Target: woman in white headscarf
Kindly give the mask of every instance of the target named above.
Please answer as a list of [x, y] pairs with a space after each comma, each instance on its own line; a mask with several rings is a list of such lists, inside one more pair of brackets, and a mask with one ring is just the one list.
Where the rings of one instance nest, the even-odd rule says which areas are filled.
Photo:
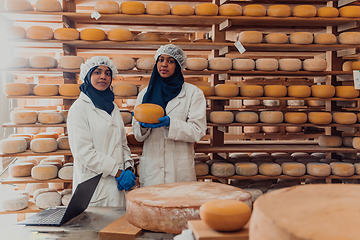
[[153, 103], [162, 106], [167, 116], [159, 119], [160, 122], [156, 124], [148, 124], [139, 122], [133, 119], [132, 126], [135, 138], [140, 142], [144, 142], [142, 155], [140, 157], [140, 186], [148, 186], [165, 183], [177, 182], [196, 181], [194, 161], [194, 143], [200, 140], [205, 134], [207, 126], [206, 121], [206, 101], [203, 93], [200, 89], [193, 85], [185, 82], [181, 71], [185, 68], [186, 56], [182, 49], [172, 44], [168, 44], [160, 47], [155, 54], [156, 63], [153, 70], [148, 87], [142, 90], [137, 97], [136, 105], [143, 103]]
[[79, 97], [70, 108], [68, 115], [67, 124], [69, 143], [74, 158], [73, 191], [78, 184], [102, 172], [102, 176], [90, 202], [90, 206], [98, 206], [125, 207], [125, 195], [124, 190], [130, 190], [135, 184], [133, 170], [134, 163], [130, 156], [130, 150], [127, 144], [126, 134], [123, 121], [118, 108], [114, 102], [114, 94], [111, 89], [111, 85], [112, 79], [116, 77], [117, 69], [113, 62], [107, 57], [102, 57], [96, 56], [86, 61], [86, 63], [81, 65], [80, 78], [83, 82], [80, 88], [81, 92]]

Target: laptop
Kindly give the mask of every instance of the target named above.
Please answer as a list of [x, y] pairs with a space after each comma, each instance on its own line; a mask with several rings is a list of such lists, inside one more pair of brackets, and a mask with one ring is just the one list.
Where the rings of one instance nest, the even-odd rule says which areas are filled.
[[79, 184], [78, 185], [67, 207], [62, 207], [48, 208], [41, 211], [22, 221], [18, 222], [18, 225], [37, 226], [59, 226], [82, 213], [88, 206], [95, 190], [102, 175], [102, 173]]

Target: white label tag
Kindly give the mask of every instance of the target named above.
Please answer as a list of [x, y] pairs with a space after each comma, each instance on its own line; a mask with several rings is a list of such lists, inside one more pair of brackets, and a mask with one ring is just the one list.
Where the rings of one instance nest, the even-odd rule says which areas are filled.
[[240, 41], [236, 41], [234, 44], [238, 51], [242, 54], [246, 51], [246, 50], [242, 44], [241, 45]]
[[354, 84], [355, 89], [360, 89], [360, 71], [358, 70], [353, 70], [353, 74]]
[[95, 18], [97, 20], [101, 17], [101, 13], [100, 15], [97, 11], [95, 11], [91, 14], [91, 18]]

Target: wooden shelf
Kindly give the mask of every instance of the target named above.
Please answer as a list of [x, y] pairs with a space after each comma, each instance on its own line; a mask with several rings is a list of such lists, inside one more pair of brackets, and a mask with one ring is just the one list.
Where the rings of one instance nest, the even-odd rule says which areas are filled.
[[32, 213], [36, 213], [42, 210], [43, 209], [38, 208], [34, 202], [33, 200], [29, 200], [28, 205], [28, 207], [24, 209], [17, 211], [7, 211], [2, 208], [0, 208], [0, 215], [7, 214], [21, 214]]
[[295, 177], [285, 175], [271, 176], [260, 175], [250, 176], [238, 176], [236, 175], [229, 177], [224, 178], [218, 177], [211, 175], [201, 176], [197, 176], [197, 179], [237, 179], [241, 180], [254, 179], [299, 179], [360, 179], [360, 175], [355, 175], [348, 177], [344, 177], [340, 176], [332, 175], [325, 177], [317, 177], [309, 175], [306, 174], [306, 175]]
[[56, 95], [58, 96], [44, 96], [28, 95], [24, 95], [20, 96], [7, 96], [7, 98], [12, 99], [76, 99], [79, 97], [77, 96], [71, 97]]
[[311, 127], [318, 127], [322, 128], [327, 127], [360, 127], [360, 123], [354, 124], [345, 125], [343, 124], [332, 123], [324, 125], [321, 125], [309, 123], [298, 124], [288, 123], [281, 123], [277, 124], [261, 123], [261, 122], [249, 124], [247, 123], [235, 123], [225, 124], [221, 124], [209, 123], [208, 121], [207, 125], [210, 126], [224, 127], [231, 126], [275, 126], [279, 127], [284, 126], [292, 126]]
[[[329, 2], [326, 0], [277, 0], [276, 3], [291, 4], [309, 4], [313, 3], [314, 4], [320, 4]], [[252, 0], [248, 1], [238, 0], [221, 0], [220, 3], [220, 5], [227, 3], [237, 3], [250, 4], [254, 4], [265, 3], [274, 4], [274, 1], [270, 0]], [[335, 0], [336, 3], [339, 0]]]
[[242, 96], [236, 97], [227, 97], [211, 96], [207, 96], [206, 99], [213, 100], [247, 100], [245, 99], [254, 100], [275, 100], [273, 99], [280, 100], [312, 100], [331, 101], [359, 101], [360, 99], [360, 98], [340, 98], [336, 97], [332, 98], [327, 98], [309, 97], [305, 98], [291, 97], [240, 97]]
[[15, 178], [13, 177], [9, 177], [1, 181], [2, 184], [19, 184], [36, 183], [45, 183], [43, 182], [50, 183], [72, 183], [72, 180], [65, 180], [58, 178], [47, 180], [36, 180], [31, 177], [23, 177]]
[[56, 124], [43, 124], [39, 123], [31, 124], [21, 124], [9, 123], [5, 123], [1, 126], [4, 127], [12, 128], [23, 127], [66, 127], [66, 123]]
[[8, 154], [0, 153], [0, 157], [19, 157], [36, 156], [46, 156], [63, 155], [72, 155], [71, 151], [69, 150], [57, 150], [53, 152], [40, 153], [36, 153], [30, 150], [26, 150], [25, 152], [20, 153]]

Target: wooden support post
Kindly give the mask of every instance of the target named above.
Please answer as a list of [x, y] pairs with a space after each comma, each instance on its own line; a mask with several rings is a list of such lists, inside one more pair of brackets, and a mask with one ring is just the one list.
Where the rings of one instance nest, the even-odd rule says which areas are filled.
[[62, 1], [63, 5], [62, 3], [63, 7], [63, 12], [76, 12], [76, 5], [75, 0], [64, 0]]

